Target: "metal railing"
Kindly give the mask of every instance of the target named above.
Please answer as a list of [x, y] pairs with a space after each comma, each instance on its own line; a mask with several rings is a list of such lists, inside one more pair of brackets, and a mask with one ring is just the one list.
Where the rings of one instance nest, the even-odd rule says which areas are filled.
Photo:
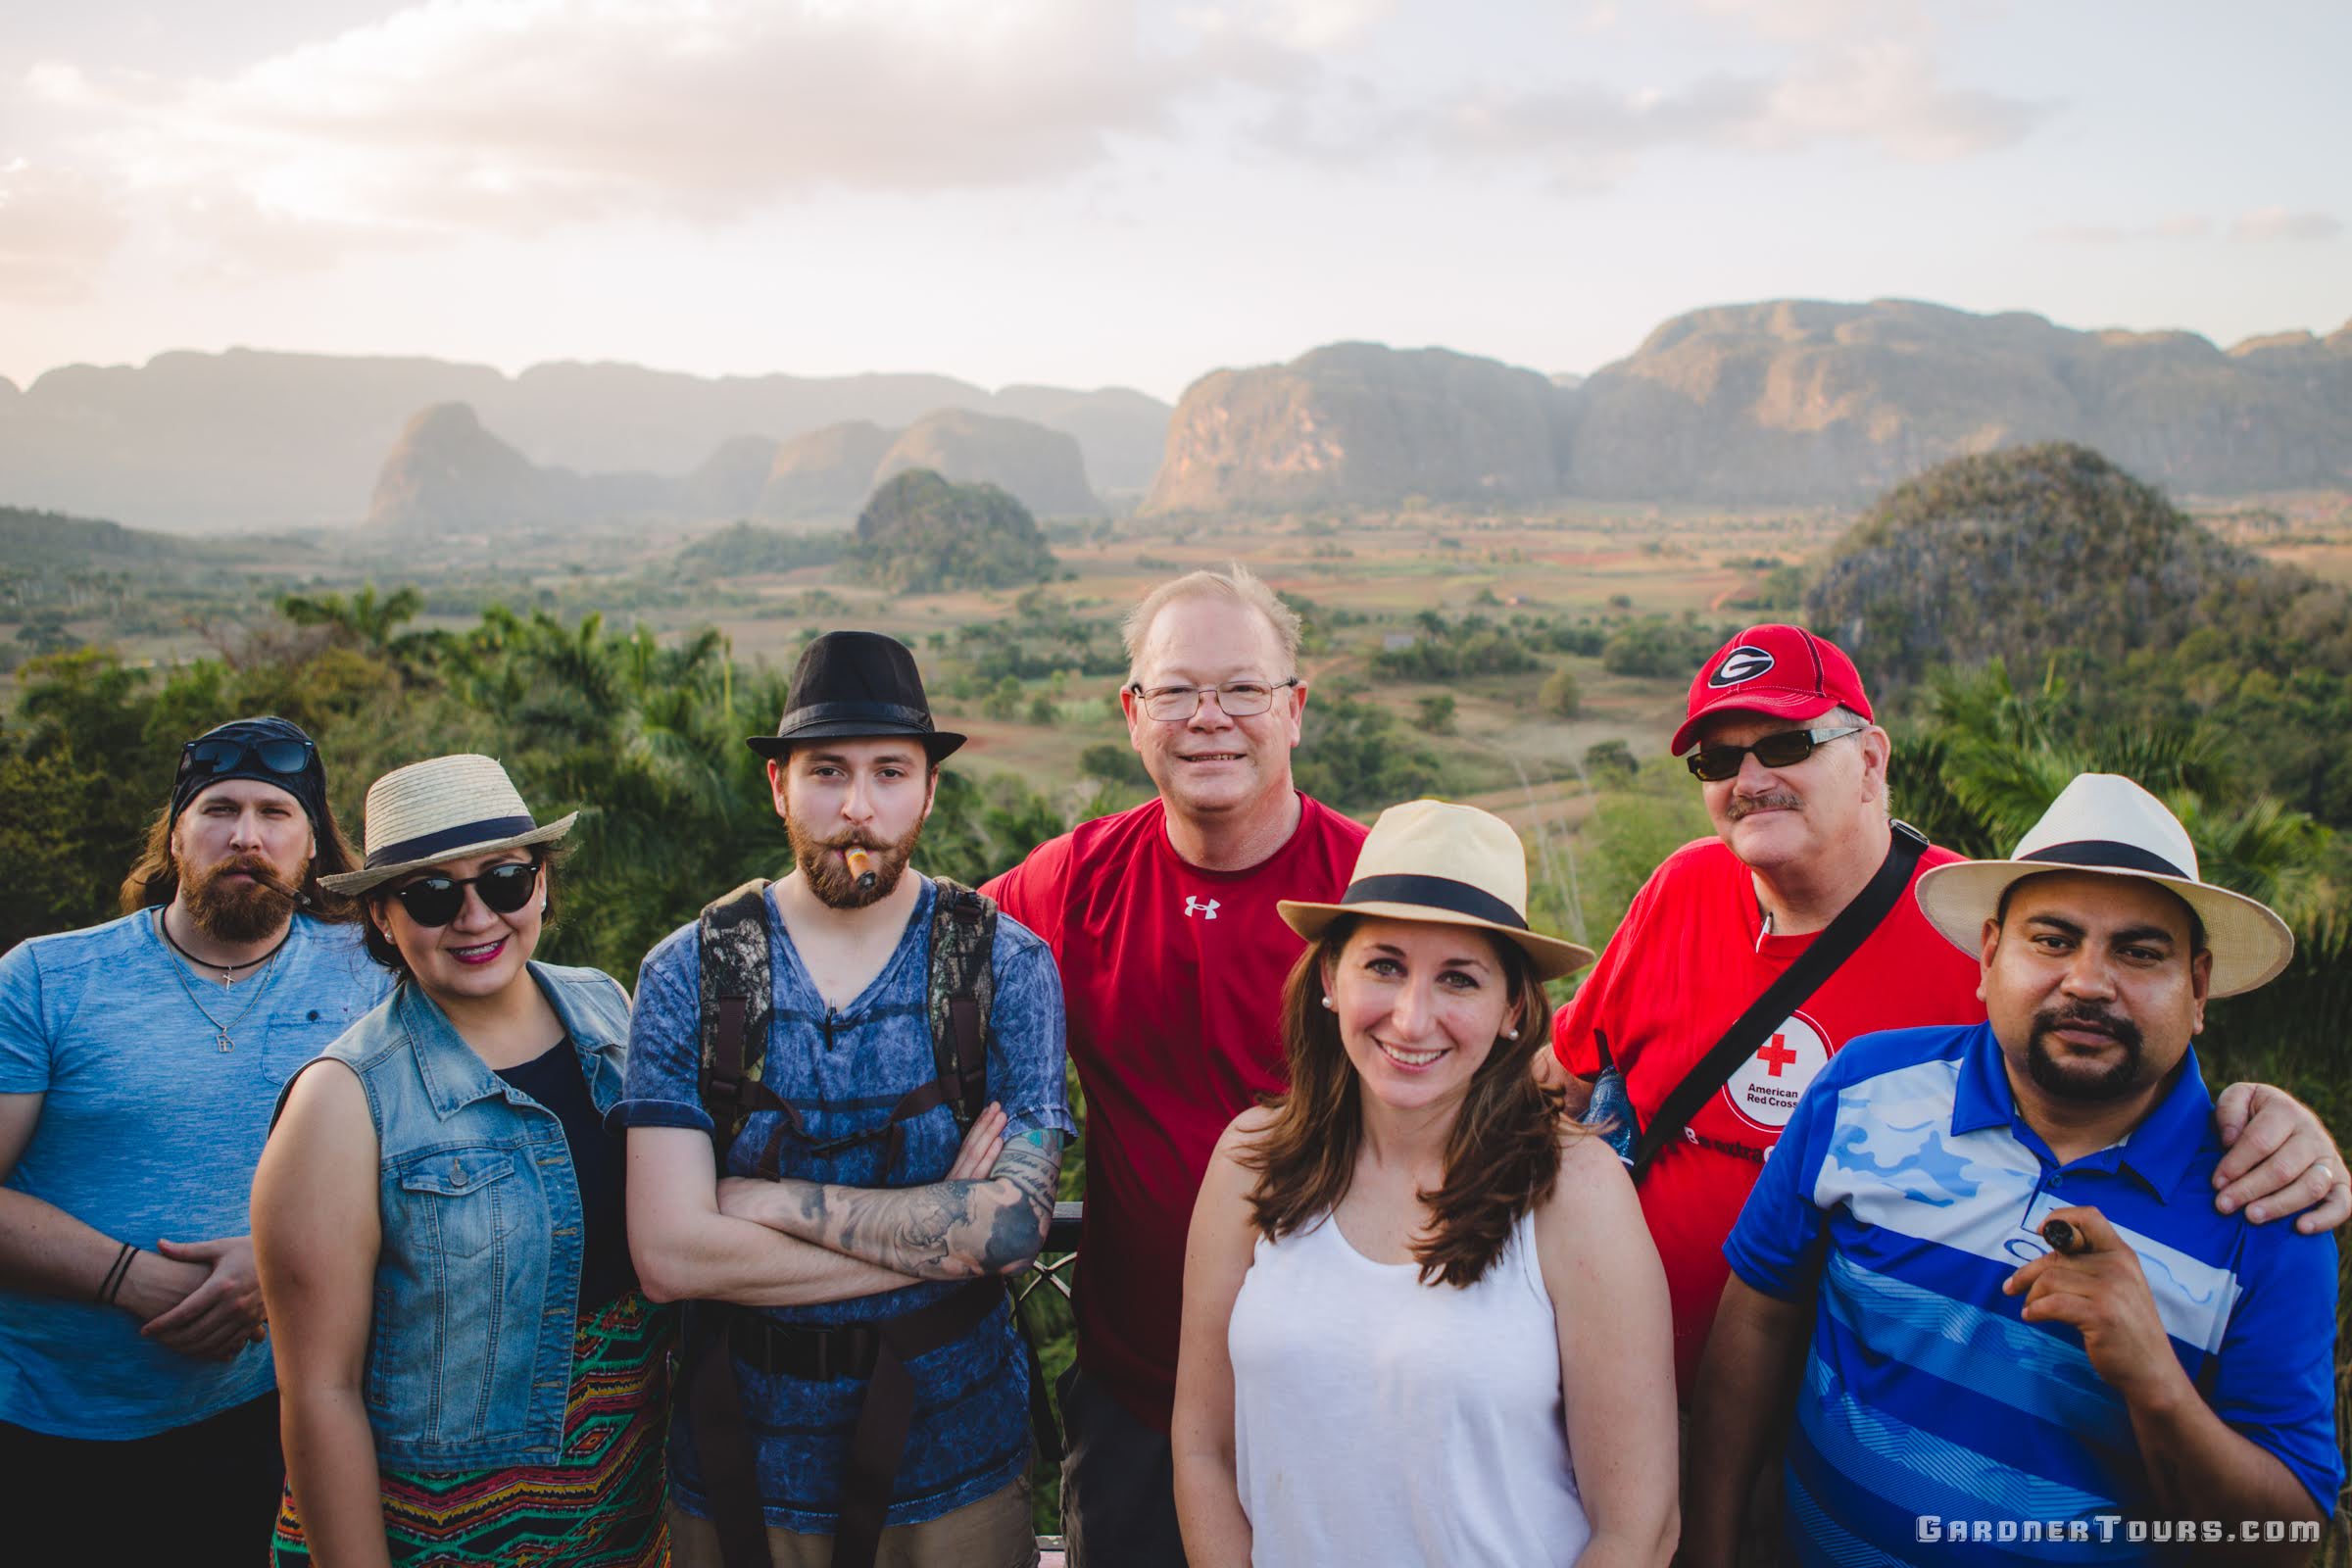
[[1057, 1201], [1044, 1246], [1029, 1269], [1010, 1286], [1016, 1303], [1025, 1303], [1033, 1292], [1050, 1285], [1066, 1302], [1070, 1298], [1083, 1213], [1082, 1201]]

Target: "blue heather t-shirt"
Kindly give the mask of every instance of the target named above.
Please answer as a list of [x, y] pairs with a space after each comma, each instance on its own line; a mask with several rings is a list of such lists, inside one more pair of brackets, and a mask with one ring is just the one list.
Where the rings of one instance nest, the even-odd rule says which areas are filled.
[[[828, 1009], [797, 955], [771, 897], [766, 906], [773, 1004], [763, 1082], [797, 1110], [810, 1138], [821, 1143], [885, 1129], [894, 1104], [936, 1073], [926, 1004], [934, 886], [924, 878], [914, 911], [882, 971], [845, 1008]], [[966, 1335], [910, 1362], [917, 1404], [885, 1523], [920, 1524], [993, 1494], [1023, 1473], [1030, 1447], [1026, 1361], [1006, 1305], [1001, 1305]], [[767, 1522], [799, 1533], [830, 1534], [837, 1518], [845, 1459], [867, 1383], [858, 1378], [818, 1381], [763, 1373], [736, 1361], [745, 1413], [759, 1446], [758, 1474]], [[1001, 914], [993, 950], [995, 985], [988, 1056], [988, 1093], [1007, 1113], [1006, 1138], [1042, 1128], [1072, 1136], [1063, 1078], [1063, 1009], [1059, 978], [1049, 949], [1025, 927]], [[655, 947], [641, 966], [632, 1016], [625, 1098], [613, 1112], [625, 1126], [711, 1129], [699, 1095], [699, 956], [696, 925], [689, 923]], [[875, 1136], [823, 1155], [788, 1132], [779, 1149], [781, 1176], [867, 1188], [905, 1188], [945, 1179], [960, 1142], [952, 1111], [942, 1104], [903, 1123], [904, 1148], [885, 1170], [886, 1141]], [[777, 1322], [813, 1325], [875, 1321], [925, 1306], [959, 1289], [963, 1282], [927, 1282], [884, 1294], [836, 1302], [760, 1310]], [[669, 1453], [675, 1499], [690, 1513], [710, 1515], [692, 1428], [680, 1400], [671, 1424]], [[783, 1117], [755, 1112], [728, 1153], [727, 1174], [747, 1176]]]
[[[251, 1182], [279, 1090], [287, 1077], [383, 998], [391, 977], [364, 955], [357, 925], [325, 925], [300, 914], [265, 974], [225, 989], [197, 969], [178, 971], [148, 910], [84, 930], [31, 939], [0, 956], [0, 1093], [44, 1096], [35, 1131], [5, 1182], [114, 1238], [153, 1251], [159, 1239], [197, 1241], [248, 1235]], [[89, 1301], [0, 1289], [0, 1420], [57, 1436], [106, 1440], [140, 1438], [200, 1420], [270, 1391], [274, 1375], [268, 1343], [248, 1346], [228, 1363], [186, 1357], [142, 1337], [128, 1312]], [[188, 991], [230, 1032], [227, 1053]]]
[[2175, 1354], [2220, 1419], [2279, 1460], [2327, 1514], [2345, 1477], [2334, 1430], [2335, 1240], [2216, 1212], [2210, 1176], [2224, 1152], [2193, 1050], [2149, 1113], [2122, 1142], [2061, 1165], [2017, 1109], [1990, 1025], [1887, 1031], [1852, 1041], [1808, 1087], [1723, 1249], [1733, 1270], [1758, 1292], [1790, 1300], [1819, 1277], [1818, 1306], [1785, 1467], [1788, 1529], [1801, 1562], [2019, 1563], [2165, 1561], [2175, 1548], [2130, 1539], [2155, 1512], [2124, 1399], [2098, 1375], [2072, 1326], [2021, 1320], [2024, 1298], [2000, 1294], [2007, 1276], [2046, 1250], [2038, 1226], [2055, 1208], [2095, 1206], [2136, 1255]]

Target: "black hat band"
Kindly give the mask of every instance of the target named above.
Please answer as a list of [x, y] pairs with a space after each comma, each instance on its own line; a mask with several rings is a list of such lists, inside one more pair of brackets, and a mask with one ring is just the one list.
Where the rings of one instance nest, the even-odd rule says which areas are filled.
[[516, 837], [534, 831], [539, 824], [528, 814], [479, 820], [390, 844], [371, 852], [366, 857], [365, 867], [371, 870], [385, 865], [428, 860], [462, 847]]
[[915, 733], [932, 733], [934, 726], [930, 714], [920, 710], [887, 703], [857, 701], [838, 701], [808, 705], [787, 711], [778, 722], [777, 738], [789, 738], [790, 732], [817, 724], [847, 721], [896, 724]]
[[2192, 882], [2199, 880], [2178, 865], [2140, 847], [2119, 841], [2087, 840], [2052, 845], [2015, 858], [2020, 860], [2093, 868], [2141, 871]]
[[1339, 901], [1344, 906], [1371, 903], [1398, 903], [1442, 909], [1520, 931], [1529, 930], [1525, 918], [1508, 904], [1485, 890], [1457, 880], [1421, 874], [1394, 873], [1363, 878], [1350, 883]]

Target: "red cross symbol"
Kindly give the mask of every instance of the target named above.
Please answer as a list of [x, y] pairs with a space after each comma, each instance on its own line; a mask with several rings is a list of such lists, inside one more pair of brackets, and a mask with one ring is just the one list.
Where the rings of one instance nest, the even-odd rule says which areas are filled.
[[1786, 1034], [1775, 1034], [1768, 1045], [1757, 1052], [1757, 1058], [1766, 1062], [1769, 1068], [1769, 1075], [1776, 1078], [1782, 1075], [1783, 1068], [1798, 1060], [1798, 1054], [1785, 1045]]

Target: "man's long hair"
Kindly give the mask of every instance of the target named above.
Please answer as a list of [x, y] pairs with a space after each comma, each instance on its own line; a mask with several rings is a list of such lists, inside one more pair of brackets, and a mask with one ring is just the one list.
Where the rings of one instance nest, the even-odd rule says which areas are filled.
[[[361, 868], [362, 857], [339, 828], [331, 805], [321, 798], [312, 858], [299, 889], [297, 909], [326, 923], [346, 923], [359, 917], [356, 902], [324, 891], [318, 882], [321, 875], [341, 874]], [[152, 822], [143, 849], [122, 884], [119, 897], [121, 911], [125, 914], [171, 903], [179, 891], [180, 879], [172, 848], [172, 816], [168, 802]]]
[[[1472, 1286], [1500, 1255], [1519, 1220], [1550, 1194], [1559, 1168], [1561, 1138], [1581, 1132], [1565, 1117], [1558, 1093], [1541, 1088], [1533, 1074], [1534, 1054], [1547, 1045], [1551, 1006], [1530, 959], [1514, 942], [1494, 939], [1509, 996], [1505, 1015], [1518, 1018], [1519, 1039], [1498, 1038], [1473, 1076], [1446, 1143], [1443, 1185], [1420, 1195], [1432, 1212], [1430, 1236], [1412, 1249], [1423, 1282]], [[1336, 965], [1355, 918], [1337, 919], [1296, 963], [1284, 987], [1281, 1013], [1291, 1089], [1265, 1102], [1277, 1114], [1243, 1162], [1259, 1173], [1250, 1199], [1254, 1224], [1270, 1242], [1298, 1231], [1335, 1209], [1349, 1188], [1364, 1137], [1360, 1080], [1341, 1038], [1338, 1016], [1322, 1005], [1324, 964]]]

